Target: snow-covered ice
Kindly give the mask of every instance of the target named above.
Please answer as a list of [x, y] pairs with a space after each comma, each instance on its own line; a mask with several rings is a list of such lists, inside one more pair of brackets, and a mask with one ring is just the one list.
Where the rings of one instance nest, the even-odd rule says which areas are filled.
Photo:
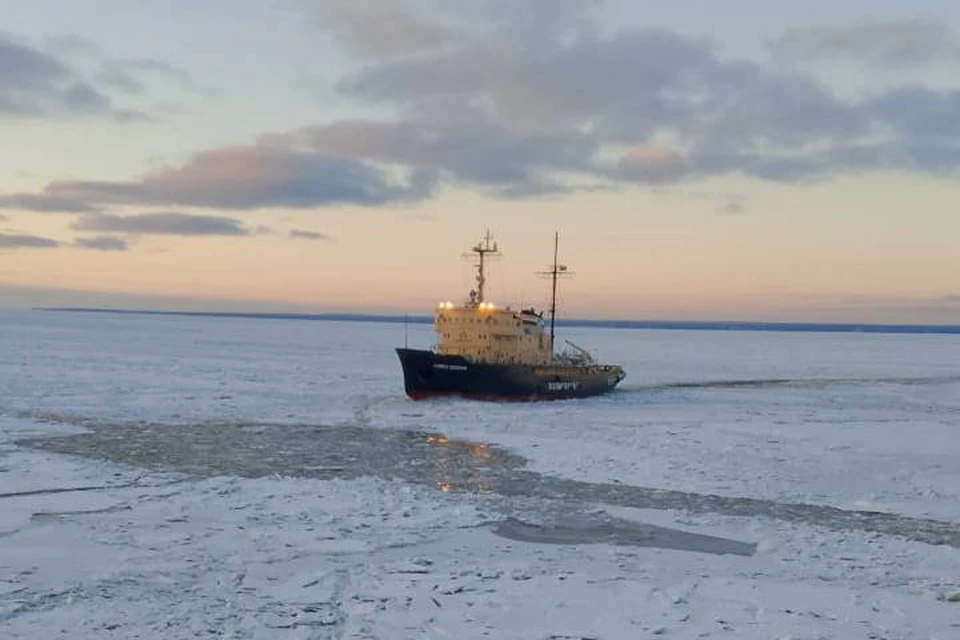
[[[959, 638], [960, 604], [948, 600], [960, 590], [960, 343], [956, 336], [565, 329], [564, 335], [625, 366], [629, 375], [621, 390], [607, 397], [542, 404], [493, 404], [450, 400], [416, 403], [406, 400], [393, 347], [404, 344], [403, 325], [3, 311], [0, 315], [0, 638], [195, 638]], [[409, 326], [411, 345], [430, 344], [429, 326]]]

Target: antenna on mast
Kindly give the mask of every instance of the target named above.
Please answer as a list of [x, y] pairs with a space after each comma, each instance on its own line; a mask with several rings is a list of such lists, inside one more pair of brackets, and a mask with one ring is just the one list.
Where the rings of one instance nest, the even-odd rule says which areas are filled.
[[472, 253], [479, 257], [476, 264], [477, 272], [476, 280], [477, 284], [477, 289], [470, 292], [470, 300], [471, 304], [479, 304], [485, 301], [485, 287], [486, 281], [485, 266], [485, 260], [487, 256], [495, 257], [500, 255], [497, 244], [494, 240], [492, 235], [488, 229], [481, 241], [471, 248], [469, 253], [464, 254], [464, 257], [472, 257]]
[[557, 291], [557, 282], [559, 278], [572, 276], [574, 272], [568, 270], [567, 266], [559, 264], [558, 259], [559, 231], [555, 232], [554, 255], [552, 267], [549, 271], [538, 272], [538, 275], [552, 278], [552, 288], [550, 312], [550, 341], [551, 353], [553, 353], [555, 338], [556, 305]]

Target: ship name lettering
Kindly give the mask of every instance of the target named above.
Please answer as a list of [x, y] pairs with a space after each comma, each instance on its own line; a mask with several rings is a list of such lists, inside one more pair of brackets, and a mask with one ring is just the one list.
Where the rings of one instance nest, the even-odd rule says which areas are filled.
[[434, 369], [450, 370], [455, 371], [467, 371], [467, 366], [462, 365], [442, 364], [436, 363], [432, 365]]
[[555, 382], [547, 382], [547, 389], [551, 391], [569, 391], [576, 390], [579, 386], [579, 382], [573, 381], [559, 381]]

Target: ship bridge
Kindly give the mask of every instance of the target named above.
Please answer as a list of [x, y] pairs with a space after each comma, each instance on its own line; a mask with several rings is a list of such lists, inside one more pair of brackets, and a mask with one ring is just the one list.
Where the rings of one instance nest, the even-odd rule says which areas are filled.
[[500, 363], [546, 364], [551, 361], [551, 345], [540, 316], [528, 310], [520, 312], [498, 307], [492, 303], [475, 299], [472, 303], [457, 305], [451, 302], [441, 303], [436, 310], [433, 326], [439, 337], [438, 352], [443, 355], [458, 355], [474, 361]]

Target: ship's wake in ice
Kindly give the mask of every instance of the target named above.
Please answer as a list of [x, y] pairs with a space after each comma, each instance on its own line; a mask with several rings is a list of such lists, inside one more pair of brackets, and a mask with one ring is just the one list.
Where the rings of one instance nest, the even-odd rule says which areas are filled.
[[[430, 485], [447, 492], [483, 493], [504, 498], [529, 498], [543, 501], [572, 503], [579, 508], [592, 504], [647, 509], [672, 510], [746, 517], [762, 517], [832, 529], [881, 533], [921, 542], [960, 547], [960, 523], [869, 510], [847, 510], [829, 506], [727, 496], [615, 483], [588, 482], [552, 476], [525, 469], [525, 458], [490, 444], [451, 439], [441, 433], [362, 427], [244, 423], [90, 425], [88, 421], [85, 432], [56, 437], [21, 440], [18, 444], [59, 453], [84, 456], [160, 471], [181, 472], [197, 477], [234, 476], [257, 478], [275, 476], [326, 479], [349, 479], [372, 477]], [[608, 537], [616, 527], [608, 522], [605, 526], [584, 524], [543, 534], [545, 542]], [[621, 525], [620, 540], [658, 539], [624, 531]], [[506, 526], [516, 537], [533, 536], [535, 530]]]
[[929, 376], [927, 377], [848, 377], [774, 378], [690, 381], [683, 381], [649, 384], [625, 384], [620, 386], [617, 392], [622, 393], [678, 390], [743, 389], [786, 388], [824, 388], [834, 386], [848, 386], [893, 385], [912, 386], [960, 383], [960, 376]]

